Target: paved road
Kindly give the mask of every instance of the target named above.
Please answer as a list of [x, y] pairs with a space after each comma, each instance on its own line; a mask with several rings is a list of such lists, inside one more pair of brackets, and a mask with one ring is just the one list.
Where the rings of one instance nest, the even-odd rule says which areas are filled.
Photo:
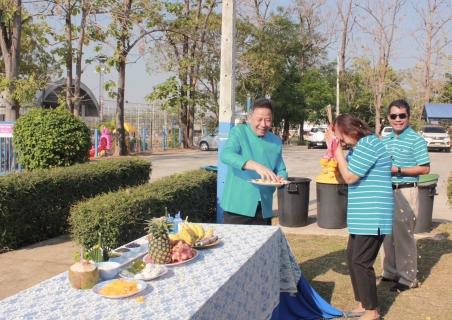
[[[294, 146], [283, 146], [283, 155], [290, 177], [302, 177], [312, 179], [310, 186], [310, 200], [309, 215], [316, 215], [316, 190], [315, 178], [321, 171], [320, 162], [321, 156], [325, 153], [325, 149], [307, 149], [306, 147]], [[153, 166], [151, 181], [155, 180], [168, 175], [196, 169], [202, 166], [218, 164], [218, 151], [204, 151], [193, 150], [187, 152], [176, 154], [161, 154], [144, 157], [152, 162]], [[429, 153], [431, 160], [431, 173], [436, 173], [440, 175], [437, 190], [438, 195], [434, 199], [433, 221], [452, 222], [452, 211], [447, 203], [447, 197], [446, 193], [447, 185], [447, 181], [451, 170], [449, 166], [452, 157], [452, 153], [437, 152], [433, 151]], [[274, 210], [277, 210], [277, 201], [274, 201]]]

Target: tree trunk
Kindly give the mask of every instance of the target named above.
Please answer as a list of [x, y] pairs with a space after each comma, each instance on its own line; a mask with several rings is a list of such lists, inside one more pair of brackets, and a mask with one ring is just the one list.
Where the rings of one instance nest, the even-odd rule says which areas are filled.
[[126, 144], [126, 133], [124, 127], [124, 113], [125, 91], [125, 77], [126, 65], [125, 61], [121, 58], [118, 69], [118, 94], [117, 98], [116, 119], [116, 135], [115, 156], [124, 156], [128, 155], [128, 152]]
[[[88, 0], [84, 0], [82, 4], [82, 13], [80, 29], [78, 40], [77, 48], [76, 63], [76, 72], [74, 92], [74, 99], [75, 97], [74, 106], [74, 115], [79, 117], [81, 112], [80, 101], [81, 101], [80, 90], [82, 70], [83, 45], [84, 44], [86, 23], [87, 18], [88, 14]], [[98, 90], [102, 90], [101, 88]]]
[[[340, 66], [340, 70], [342, 77], [345, 73], [345, 59], [346, 53], [347, 41], [349, 30], [349, 22], [351, 14], [352, 4], [352, 0], [348, 0], [347, 11], [345, 15], [344, 15], [342, 11], [342, 7], [339, 8], [339, 11], [343, 25], [342, 36], [341, 46], [340, 53], [341, 61]], [[343, 2], [341, 2], [337, 4], [341, 7], [342, 3]]]
[[5, 99], [5, 121], [16, 121], [19, 117], [19, 112], [20, 106], [18, 101], [11, 98], [11, 94], [14, 92], [15, 88], [13, 81], [17, 80], [19, 76], [19, 71], [20, 51], [21, 43], [20, 43], [22, 27], [22, 17], [21, 13], [22, 5], [22, 0], [13, 0], [12, 5], [17, 8], [14, 13], [11, 20], [0, 23], [0, 47], [5, 66], [5, 76], [8, 81], [10, 81], [9, 87]]
[[72, 65], [73, 67], [72, 58], [73, 58], [72, 51], [72, 22], [71, 18], [72, 8], [70, 0], [65, 0], [66, 12], [66, 44], [67, 48], [66, 57], [66, 67], [67, 71], [66, 76], [67, 74], [66, 85], [66, 101], [68, 110], [73, 114], [74, 111], [72, 97], [73, 97], [72, 78]]
[[122, 35], [119, 38], [117, 50], [120, 53], [118, 69], [118, 93], [117, 98], [116, 121], [116, 131], [115, 154], [117, 156], [124, 156], [128, 155], [128, 152], [126, 144], [126, 136], [124, 128], [124, 112], [125, 90], [126, 61], [128, 53], [126, 45], [129, 39], [129, 19], [133, 0], [125, 0], [123, 8], [124, 10], [124, 16], [120, 18]]

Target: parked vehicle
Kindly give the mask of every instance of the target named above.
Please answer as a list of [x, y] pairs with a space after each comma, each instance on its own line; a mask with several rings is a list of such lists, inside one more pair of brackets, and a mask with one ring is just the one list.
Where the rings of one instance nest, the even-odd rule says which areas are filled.
[[430, 125], [426, 125], [421, 128], [419, 132], [424, 139], [427, 143], [428, 149], [441, 149], [446, 152], [450, 152], [450, 137], [448, 133], [444, 128], [440, 126]]
[[219, 131], [215, 130], [212, 134], [201, 137], [198, 141], [198, 148], [203, 151], [214, 150], [218, 150], [218, 137]]
[[393, 130], [392, 127], [388, 126], [390, 127], [384, 127], [382, 131], [381, 132], [381, 138], [386, 137], [384, 136], [389, 135], [392, 131]]
[[324, 134], [326, 130], [327, 126], [317, 126], [319, 127], [315, 127], [311, 128], [311, 130], [308, 134], [307, 148], [310, 149], [315, 146], [323, 147], [327, 147], [325, 138]]

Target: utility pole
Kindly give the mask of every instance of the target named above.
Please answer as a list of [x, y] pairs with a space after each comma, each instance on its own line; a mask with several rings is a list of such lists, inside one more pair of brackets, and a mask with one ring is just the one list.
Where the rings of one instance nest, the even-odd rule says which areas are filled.
[[223, 210], [219, 204], [221, 200], [224, 188], [224, 184], [226, 180], [227, 166], [221, 162], [220, 155], [223, 148], [228, 138], [230, 129], [234, 125], [235, 99], [235, 82], [236, 40], [236, 0], [224, 0], [222, 4], [222, 21], [221, 44], [221, 58], [219, 116], [219, 133], [218, 140], [219, 144], [218, 153], [218, 159], [217, 200], [217, 223], [222, 223], [223, 217]]

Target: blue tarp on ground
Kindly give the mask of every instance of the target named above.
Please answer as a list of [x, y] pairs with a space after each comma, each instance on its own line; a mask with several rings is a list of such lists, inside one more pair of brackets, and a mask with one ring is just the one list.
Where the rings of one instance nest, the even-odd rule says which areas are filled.
[[275, 309], [272, 316], [272, 320], [305, 320], [328, 319], [343, 317], [343, 313], [339, 310], [333, 307], [320, 296], [310, 285], [303, 275], [302, 275], [298, 284], [298, 294], [294, 297], [287, 293], [280, 293], [280, 303]]

